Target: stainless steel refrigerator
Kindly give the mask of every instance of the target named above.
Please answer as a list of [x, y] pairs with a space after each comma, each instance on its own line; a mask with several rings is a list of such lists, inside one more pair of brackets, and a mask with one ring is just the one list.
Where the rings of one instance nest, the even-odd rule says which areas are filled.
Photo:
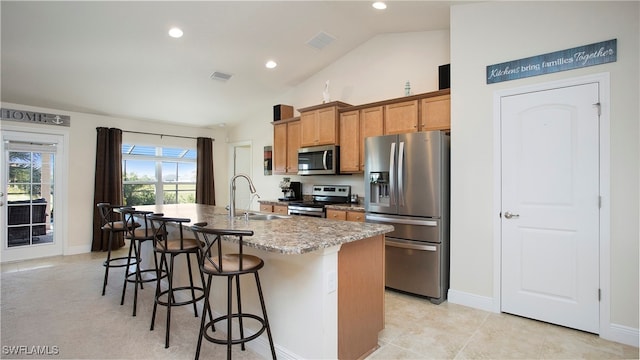
[[450, 138], [444, 132], [430, 131], [386, 136], [370, 137], [365, 139], [365, 205], [367, 222], [390, 224], [394, 226], [394, 231], [386, 234], [385, 255], [385, 281], [386, 287], [426, 297], [434, 303], [438, 304], [445, 300], [449, 285], [449, 160]]

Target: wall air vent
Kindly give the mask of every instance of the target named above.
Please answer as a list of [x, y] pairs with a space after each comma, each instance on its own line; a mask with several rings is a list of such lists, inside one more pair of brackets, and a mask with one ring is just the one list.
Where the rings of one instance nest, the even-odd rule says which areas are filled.
[[307, 46], [308, 45], [319, 50], [323, 49], [325, 47], [335, 40], [335, 37], [325, 32], [321, 31], [315, 36], [307, 42]]
[[229, 80], [232, 76], [233, 75], [216, 71], [212, 73], [210, 77], [211, 79], [220, 81], [225, 82]]

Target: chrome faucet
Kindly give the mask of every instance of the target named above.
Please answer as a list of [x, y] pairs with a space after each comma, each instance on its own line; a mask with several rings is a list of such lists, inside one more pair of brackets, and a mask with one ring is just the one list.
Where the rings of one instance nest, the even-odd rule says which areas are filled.
[[254, 185], [250, 177], [244, 174], [238, 174], [233, 177], [230, 182], [230, 195], [229, 214], [230, 218], [235, 218], [235, 192], [236, 188], [235, 183], [236, 179], [240, 177], [247, 179], [249, 187], [251, 194], [256, 194], [256, 190]]

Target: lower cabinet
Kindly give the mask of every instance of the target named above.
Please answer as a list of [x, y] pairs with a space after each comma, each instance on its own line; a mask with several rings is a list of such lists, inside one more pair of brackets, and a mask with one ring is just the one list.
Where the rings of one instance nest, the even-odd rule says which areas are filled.
[[273, 213], [285, 215], [288, 214], [288, 206], [284, 205], [274, 205], [273, 208]]
[[288, 206], [284, 205], [283, 205], [282, 205], [260, 204], [260, 212], [267, 212], [286, 215], [287, 213], [288, 215]]
[[327, 209], [327, 219], [353, 221], [364, 222], [365, 218], [365, 213], [358, 211], [352, 211], [332, 209]]

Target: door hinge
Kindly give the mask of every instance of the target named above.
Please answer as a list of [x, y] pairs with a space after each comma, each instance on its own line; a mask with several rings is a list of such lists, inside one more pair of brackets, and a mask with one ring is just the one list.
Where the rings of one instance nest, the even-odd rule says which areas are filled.
[[598, 289], [598, 301], [601, 301], [601, 289]]
[[596, 107], [598, 112], [598, 116], [601, 116], [601, 103], [599, 102], [596, 103], [592, 105]]

